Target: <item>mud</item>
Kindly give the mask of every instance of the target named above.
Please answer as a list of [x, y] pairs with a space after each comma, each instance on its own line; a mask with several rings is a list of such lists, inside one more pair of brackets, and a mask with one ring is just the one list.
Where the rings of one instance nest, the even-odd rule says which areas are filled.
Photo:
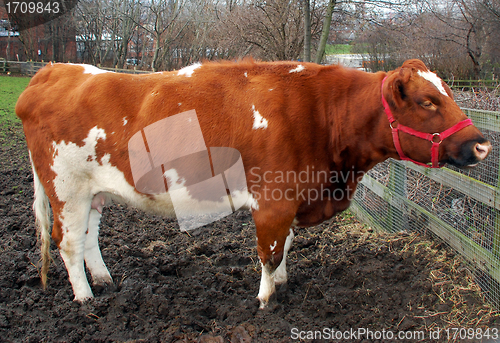
[[[33, 196], [32, 175], [20, 124], [3, 127], [0, 139], [0, 342], [290, 342], [299, 335], [306, 339], [309, 331], [321, 331], [326, 342], [325, 332], [356, 330], [425, 332], [424, 342], [430, 341], [428, 333], [441, 329], [439, 341], [447, 341], [444, 329], [454, 327], [493, 329], [500, 325], [490, 305], [484, 303], [479, 288], [473, 283], [465, 264], [443, 244], [409, 232], [394, 234], [378, 233], [356, 221], [348, 212], [318, 226], [298, 231], [288, 259], [289, 283], [279, 287], [268, 308], [260, 311], [256, 299], [260, 278], [260, 266], [255, 247], [255, 229], [250, 212], [242, 211], [203, 228], [187, 233], [181, 233], [175, 220], [153, 216], [119, 205], [104, 208], [100, 239], [103, 257], [114, 279], [115, 286], [106, 289], [93, 287], [95, 298], [82, 305], [72, 301], [73, 296], [65, 268], [56, 248], [52, 245], [53, 261], [50, 268], [48, 289], [42, 290], [38, 270], [40, 257], [31, 207]], [[371, 339], [361, 336], [349, 342], [392, 341]], [[406, 340], [414, 343], [420, 339]]]

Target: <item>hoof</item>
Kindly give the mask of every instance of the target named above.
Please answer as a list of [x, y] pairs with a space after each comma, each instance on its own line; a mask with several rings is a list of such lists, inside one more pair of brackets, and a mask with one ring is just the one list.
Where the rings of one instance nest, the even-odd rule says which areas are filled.
[[260, 304], [259, 309], [265, 309], [267, 307], [268, 303], [268, 301], [266, 300], [261, 299], [258, 297], [256, 298], [259, 300]]
[[80, 304], [83, 304], [89, 300], [93, 299], [93, 295], [90, 296], [78, 297], [76, 295], [73, 301]]
[[287, 276], [286, 274], [283, 276], [277, 273], [275, 275], [275, 285], [279, 285], [284, 284], [287, 282]]
[[269, 304], [270, 304], [274, 305], [270, 307], [274, 307], [275, 304], [277, 300], [277, 295], [275, 292], [266, 297], [264, 296], [257, 296], [257, 300], [258, 299], [260, 304], [259, 309], [264, 309], [269, 308]]
[[116, 291], [117, 289], [116, 285], [113, 284], [115, 283], [110, 282], [112, 283], [98, 284], [94, 284], [93, 289], [94, 289], [94, 293], [99, 295], [108, 293], [112, 293]]
[[113, 285], [113, 280], [111, 276], [109, 275], [105, 275], [107, 276], [98, 277], [94, 277], [93, 280], [93, 285], [96, 286], [101, 286], [106, 287], [110, 285]]

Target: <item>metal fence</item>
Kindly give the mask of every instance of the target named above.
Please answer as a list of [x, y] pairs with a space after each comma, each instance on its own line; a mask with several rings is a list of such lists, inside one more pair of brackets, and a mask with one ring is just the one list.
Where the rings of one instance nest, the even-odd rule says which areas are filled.
[[452, 167], [440, 169], [430, 169], [418, 166], [410, 162], [399, 162], [391, 159], [378, 165], [366, 175], [359, 186], [352, 205], [352, 210], [361, 220], [374, 227], [393, 232], [405, 230], [429, 233], [440, 238], [460, 254], [464, 256], [485, 296], [495, 307], [500, 308], [500, 178], [499, 170], [500, 140], [500, 112], [463, 109], [493, 145], [493, 149], [489, 157], [474, 169], [462, 170]]

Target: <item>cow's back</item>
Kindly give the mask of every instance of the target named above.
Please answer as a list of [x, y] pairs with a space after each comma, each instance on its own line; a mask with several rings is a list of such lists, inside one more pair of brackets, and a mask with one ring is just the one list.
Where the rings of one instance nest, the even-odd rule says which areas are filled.
[[[128, 158], [128, 142], [133, 135], [159, 120], [185, 111], [196, 110], [205, 141], [208, 146], [225, 146], [239, 149], [245, 163], [251, 165], [267, 157], [263, 164], [271, 168], [270, 163], [280, 165], [283, 157], [291, 158], [281, 148], [285, 140], [290, 147], [300, 146], [304, 156], [311, 158], [314, 150], [325, 142], [327, 137], [320, 137], [319, 125], [324, 128], [324, 116], [314, 118], [309, 115], [318, 96], [318, 81], [315, 77], [323, 67], [293, 62], [281, 63], [209, 63], [192, 70], [141, 75], [132, 75], [108, 72], [89, 66], [62, 64], [49, 64], [38, 72], [17, 102], [16, 111], [23, 123], [30, 151], [65, 141], [81, 145], [94, 127], [104, 130], [106, 138], [98, 141], [96, 148], [97, 158], [101, 159], [104, 154], [112, 152], [110, 162], [124, 172], [128, 181], [133, 184]], [[303, 156], [296, 156], [295, 164], [304, 163]], [[256, 155], [255, 151], [268, 151], [273, 153]]]

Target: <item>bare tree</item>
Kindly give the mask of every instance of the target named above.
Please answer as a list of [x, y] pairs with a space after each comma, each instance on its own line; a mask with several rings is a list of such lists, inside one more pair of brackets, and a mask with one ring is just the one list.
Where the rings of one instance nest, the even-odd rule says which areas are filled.
[[462, 51], [467, 55], [472, 65], [472, 78], [480, 79], [482, 70], [482, 58], [488, 39], [492, 32], [492, 27], [486, 24], [484, 9], [479, 6], [479, 1], [471, 0], [453, 0], [446, 2], [439, 2], [431, 0], [424, 1], [423, 13], [419, 17], [433, 16], [425, 21], [420, 20], [415, 22], [418, 26], [421, 36], [428, 41], [440, 42], [441, 44], [452, 43], [459, 52]]
[[257, 57], [265, 59], [277, 60], [298, 59], [302, 52], [304, 42], [303, 13], [299, 0], [271, 0], [269, 1], [258, 1], [254, 3], [240, 6], [232, 11], [227, 18], [227, 24], [230, 25], [230, 31], [240, 39], [241, 39], [244, 46], [251, 46], [253, 50], [253, 54]]
[[320, 63], [323, 59], [328, 38], [330, 34], [330, 28], [332, 20], [333, 13], [337, 0], [329, 0], [327, 7], [325, 16], [323, 22], [323, 27], [321, 37], [316, 55], [315, 63]]
[[114, 53], [114, 65], [118, 65], [118, 68], [123, 68], [127, 57], [129, 44], [132, 39], [133, 34], [137, 27], [140, 20], [141, 10], [141, 3], [137, 0], [114, 0], [113, 7], [114, 11], [113, 16], [114, 20], [113, 31]]
[[148, 21], [144, 24], [139, 23], [142, 29], [146, 30], [153, 37], [153, 51], [154, 51], [151, 63], [151, 69], [154, 71], [158, 70], [159, 60], [162, 49], [170, 44], [174, 40], [183, 33], [183, 30], [187, 24], [187, 21], [182, 27], [175, 27], [178, 21], [182, 8], [184, 4], [184, 0], [151, 0], [147, 3], [143, 3], [144, 8], [147, 10], [148, 16]]
[[[303, 0], [304, 22], [304, 61], [308, 62], [311, 61], [311, 41], [312, 37], [311, 28], [311, 18], [310, 1], [308, 0]], [[328, 31], [329, 33], [329, 29], [328, 27]]]
[[110, 43], [109, 29], [111, 16], [110, 13], [111, 7], [106, 0], [81, 0], [78, 5], [75, 12], [75, 20], [77, 31], [77, 42], [81, 54], [84, 61], [94, 64], [100, 64], [104, 62], [112, 47]]
[[474, 76], [479, 80], [481, 71], [481, 57], [485, 41], [487, 35], [486, 30], [482, 16], [478, 13], [477, 9], [462, 0], [455, 0], [451, 3], [456, 7], [456, 11], [461, 14], [456, 20], [461, 20], [462, 24], [448, 21], [446, 22], [460, 34], [454, 34], [451, 38], [445, 37], [464, 47], [474, 66]]

